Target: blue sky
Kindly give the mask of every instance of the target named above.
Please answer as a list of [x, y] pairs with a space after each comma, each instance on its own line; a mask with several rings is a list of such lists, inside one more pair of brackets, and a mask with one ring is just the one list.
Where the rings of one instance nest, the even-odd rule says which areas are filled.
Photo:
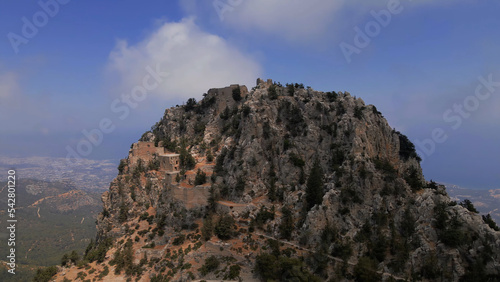
[[[193, 97], [199, 100], [208, 89], [236, 83], [254, 86], [257, 76], [283, 82], [300, 82], [322, 91], [347, 91], [378, 108], [395, 128], [409, 136], [424, 157], [423, 167], [426, 178], [473, 188], [500, 188], [500, 87], [495, 82], [500, 80], [500, 25], [498, 1], [443, 0], [439, 1], [403, 1], [248, 0], [110, 1], [43, 0], [39, 1], [10, 1], [0, 3], [0, 147], [0, 155], [17, 156], [67, 156], [69, 147], [76, 150], [79, 142], [87, 139], [82, 131], [93, 132], [103, 120], [111, 122], [112, 129], [93, 145], [85, 158], [125, 158], [129, 145], [161, 118], [165, 109]], [[145, 76], [152, 88], [134, 104], [128, 104], [122, 99], [144, 83]], [[350, 46], [357, 51], [346, 57], [341, 46]], [[432, 140], [436, 129], [446, 136]], [[491, 83], [490, 87], [483, 86], [479, 76]], [[151, 79], [151, 71], [159, 73], [158, 80]], [[36, 32], [25, 26], [32, 24]], [[461, 115], [456, 106], [463, 107]]]

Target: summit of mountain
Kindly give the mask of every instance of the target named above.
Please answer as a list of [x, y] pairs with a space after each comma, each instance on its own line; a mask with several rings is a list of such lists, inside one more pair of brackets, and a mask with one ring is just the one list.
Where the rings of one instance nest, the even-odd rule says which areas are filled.
[[366, 105], [363, 100], [344, 92], [321, 92], [297, 83], [283, 85], [259, 79], [252, 89], [239, 85], [210, 89], [200, 102], [190, 98], [185, 105], [167, 109], [163, 117], [132, 146], [126, 159], [121, 160], [118, 174], [102, 197], [103, 210], [97, 218], [97, 240], [88, 246], [82, 263], [87, 267], [66, 266], [59, 271], [55, 279], [100, 279], [153, 281], [235, 280], [326, 281], [461, 280], [500, 279], [500, 233], [469, 207], [458, 204], [450, 199], [444, 186], [425, 180], [414, 145], [406, 136], [391, 127], [374, 105]]

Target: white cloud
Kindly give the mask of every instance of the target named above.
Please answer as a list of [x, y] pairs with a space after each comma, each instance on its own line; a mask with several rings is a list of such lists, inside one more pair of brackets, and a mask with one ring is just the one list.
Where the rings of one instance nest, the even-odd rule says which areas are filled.
[[327, 0], [311, 0], [307, 1], [299, 0], [276, 0], [272, 1], [266, 0], [252, 0], [250, 1], [243, 1], [241, 5], [234, 8], [234, 11], [228, 11], [224, 15], [229, 25], [238, 28], [249, 29], [255, 29], [275, 35], [280, 35], [292, 40], [297, 40], [314, 37], [327, 31], [329, 24], [333, 22], [339, 9], [343, 7], [346, 1], [344, 0], [335, 1]]
[[145, 68], [149, 66], [154, 69], [158, 65], [160, 70], [169, 74], [160, 86], [148, 93], [162, 99], [169, 100], [178, 98], [199, 97], [210, 88], [227, 86], [234, 83], [245, 84], [251, 87], [261, 72], [261, 68], [257, 62], [220, 37], [203, 31], [195, 24], [193, 19], [189, 18], [178, 22], [168, 22], [159, 27], [156, 31], [144, 40], [136, 44], [130, 45], [125, 41], [119, 41], [109, 56], [108, 68], [113, 74], [117, 74], [121, 81], [119, 91], [130, 91], [136, 85], [142, 84], [142, 80], [146, 74]]
[[257, 35], [264, 34], [287, 39], [288, 41], [306, 43], [309, 39], [313, 42], [327, 38], [334, 38], [344, 32], [352, 32], [352, 28], [357, 25], [363, 23], [364, 18], [370, 17], [370, 10], [378, 11], [382, 9], [386, 9], [389, 3], [397, 3], [405, 9], [435, 5], [443, 5], [453, 2], [449, 0], [442, 0], [438, 1], [428, 0], [415, 1], [407, 0], [375, 0], [371, 1], [361, 0], [312, 0], [306, 1], [298, 0], [180, 0], [180, 4], [187, 13], [202, 18], [210, 17], [212, 23], [219, 22], [224, 26], [239, 31], [244, 31], [251, 35]]

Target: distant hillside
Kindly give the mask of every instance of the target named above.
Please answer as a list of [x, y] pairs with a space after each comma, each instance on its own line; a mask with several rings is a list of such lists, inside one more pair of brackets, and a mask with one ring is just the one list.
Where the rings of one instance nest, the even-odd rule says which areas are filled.
[[[63, 254], [76, 250], [81, 254], [96, 233], [95, 222], [97, 213], [102, 210], [99, 193], [84, 192], [69, 184], [60, 182], [50, 182], [28, 179], [18, 179], [16, 187], [16, 216], [18, 221], [16, 239], [18, 243], [16, 247], [17, 261], [20, 265], [27, 266], [22, 269], [34, 269], [38, 266], [47, 266], [59, 264]], [[7, 190], [5, 182], [0, 182], [0, 238], [7, 238], [6, 225]], [[7, 278], [13, 278], [10, 274], [0, 271], [0, 281], [8, 281]], [[2, 248], [0, 258], [7, 257], [6, 249]], [[20, 275], [15, 277], [22, 280]]]
[[498, 223], [500, 223], [500, 189], [492, 189], [488, 190], [472, 189], [463, 188], [455, 185], [445, 184], [448, 193], [452, 199], [458, 202], [468, 199], [472, 201], [477, 210], [482, 214], [491, 214], [492, 218]]

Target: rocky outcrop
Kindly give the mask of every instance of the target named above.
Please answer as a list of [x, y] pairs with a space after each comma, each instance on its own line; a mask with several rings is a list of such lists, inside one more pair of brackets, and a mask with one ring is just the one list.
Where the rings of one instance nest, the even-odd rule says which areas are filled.
[[[229, 278], [231, 273], [209, 274], [192, 266], [201, 264], [210, 255], [231, 256], [234, 262], [227, 264], [226, 271], [233, 265], [239, 265], [238, 275], [248, 280], [263, 277], [258, 267], [252, 271], [259, 253], [265, 251], [268, 237], [283, 241], [282, 251], [288, 246], [297, 246], [291, 259], [301, 257], [310, 273], [327, 280], [363, 280], [367, 272], [373, 279], [450, 280], [477, 278], [499, 279], [500, 234], [485, 224], [480, 216], [451, 201], [442, 186], [425, 181], [414, 146], [405, 136], [391, 128], [376, 107], [345, 92], [320, 92], [297, 84], [283, 85], [259, 79], [251, 92], [244, 86], [234, 85], [221, 89], [210, 89], [202, 101], [188, 100], [184, 106], [167, 109], [163, 118], [141, 137], [141, 141], [179, 154], [181, 171], [178, 176], [170, 175], [157, 166], [155, 153], [138, 157], [133, 153], [120, 164], [120, 173], [103, 196], [104, 210], [98, 219], [98, 242], [104, 242], [107, 238], [124, 239], [113, 247], [123, 251], [129, 238], [135, 248], [153, 245], [165, 251], [183, 244], [175, 240], [181, 236], [198, 239], [191, 241], [199, 247], [189, 256], [182, 255], [184, 264], [174, 265], [173, 260], [148, 252], [151, 263], [145, 269], [148, 278], [160, 276], [178, 280], [201, 278]], [[205, 232], [212, 222], [220, 225], [227, 214], [234, 219], [235, 233], [217, 235], [226, 242], [210, 254], [203, 254], [203, 249], [214, 244]], [[141, 277], [135, 271], [125, 275]], [[192, 259], [187, 267], [185, 259]], [[150, 227], [143, 226], [145, 219]], [[153, 234], [145, 239], [143, 234]]]

